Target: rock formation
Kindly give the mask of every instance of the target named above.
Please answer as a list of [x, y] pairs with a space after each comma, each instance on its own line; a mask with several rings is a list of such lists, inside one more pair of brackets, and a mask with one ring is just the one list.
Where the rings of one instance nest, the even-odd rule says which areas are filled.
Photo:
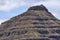
[[51, 14], [45, 6], [41, 5], [37, 6], [34, 6], [30, 7], [27, 11], [20, 15], [16, 16], [5, 22], [0, 25], [0, 40], [60, 40], [60, 20], [59, 20]]

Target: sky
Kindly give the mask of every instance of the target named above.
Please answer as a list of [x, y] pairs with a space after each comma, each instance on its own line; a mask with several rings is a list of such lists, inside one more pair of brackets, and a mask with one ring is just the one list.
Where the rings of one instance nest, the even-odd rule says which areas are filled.
[[0, 0], [0, 24], [5, 21], [8, 20], [13, 17], [23, 13], [23, 12], [27, 11], [28, 8], [32, 6], [39, 5], [43, 4], [45, 7], [46, 5], [46, 7], [49, 11], [50, 12], [58, 19], [60, 20], [60, 0]]

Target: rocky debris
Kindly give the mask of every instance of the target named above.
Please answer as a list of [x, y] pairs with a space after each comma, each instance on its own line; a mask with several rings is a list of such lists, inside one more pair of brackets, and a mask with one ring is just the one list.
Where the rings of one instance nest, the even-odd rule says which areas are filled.
[[29, 8], [27, 11], [20, 15], [16, 16], [5, 22], [0, 25], [0, 40], [60, 40], [60, 20], [59, 20], [50, 13], [47, 8], [43, 5], [38, 5], [40, 6], [34, 6]]

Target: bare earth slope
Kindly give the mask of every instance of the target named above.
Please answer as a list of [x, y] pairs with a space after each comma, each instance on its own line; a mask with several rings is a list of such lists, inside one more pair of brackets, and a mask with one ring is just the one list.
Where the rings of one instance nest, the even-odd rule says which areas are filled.
[[56, 19], [47, 9], [45, 6], [41, 5], [40, 6], [36, 6], [30, 7], [27, 11], [20, 15], [16, 16], [5, 22], [1, 24], [0, 29], [0, 40], [60, 40], [60, 20]]

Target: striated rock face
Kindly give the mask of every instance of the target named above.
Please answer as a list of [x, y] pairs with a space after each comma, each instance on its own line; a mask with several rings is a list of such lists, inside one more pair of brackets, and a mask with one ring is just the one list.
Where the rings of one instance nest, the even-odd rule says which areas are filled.
[[47, 9], [45, 6], [41, 5], [39, 6], [34, 6], [29, 8], [28, 11], [27, 11], [20, 15], [16, 16], [5, 22], [1, 24], [0, 29], [0, 40], [60, 40], [60, 20], [56, 19]]

